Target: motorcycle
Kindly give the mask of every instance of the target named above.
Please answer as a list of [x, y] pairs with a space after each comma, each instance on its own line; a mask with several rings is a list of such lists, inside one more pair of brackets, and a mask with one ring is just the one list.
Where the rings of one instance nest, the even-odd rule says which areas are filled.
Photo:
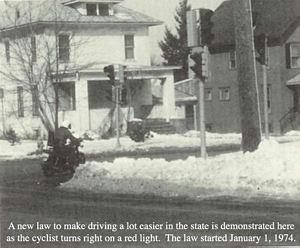
[[77, 167], [81, 164], [84, 164], [86, 161], [84, 153], [79, 151], [79, 147], [83, 147], [81, 143], [83, 139], [79, 139], [79, 142], [75, 144], [70, 144], [70, 149], [72, 149], [73, 157], [72, 163], [69, 161], [70, 159], [59, 152], [58, 152], [53, 149], [54, 139], [54, 133], [49, 133], [47, 145], [47, 149], [43, 149], [43, 153], [49, 154], [45, 161], [41, 164], [43, 173], [45, 177], [49, 178], [50, 177], [58, 177], [67, 179], [71, 179], [73, 176]]

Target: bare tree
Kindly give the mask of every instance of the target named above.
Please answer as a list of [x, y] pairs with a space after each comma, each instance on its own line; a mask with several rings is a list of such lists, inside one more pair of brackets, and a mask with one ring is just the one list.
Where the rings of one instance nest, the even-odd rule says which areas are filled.
[[63, 104], [64, 98], [59, 96], [64, 92], [68, 94], [72, 89], [63, 83], [66, 73], [77, 66], [76, 61], [70, 58], [72, 52], [79, 46], [86, 43], [87, 41], [75, 36], [78, 32], [78, 23], [79, 19], [78, 15], [74, 15], [74, 9], [62, 6], [58, 1], [47, 0], [42, 2], [32, 1], [24, 2], [14, 5], [6, 3], [7, 9], [3, 16], [4, 27], [1, 28], [0, 36], [4, 42], [6, 53], [6, 61], [0, 69], [0, 72], [7, 81], [23, 87], [23, 89], [31, 99], [27, 99], [31, 104], [22, 107], [27, 108], [26, 112], [38, 116], [46, 129], [51, 132], [58, 127], [58, 121], [59, 111]]

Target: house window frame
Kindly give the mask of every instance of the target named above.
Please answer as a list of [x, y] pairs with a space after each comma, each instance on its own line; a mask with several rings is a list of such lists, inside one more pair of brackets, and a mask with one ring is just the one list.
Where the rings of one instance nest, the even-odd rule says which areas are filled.
[[267, 101], [268, 113], [271, 113], [272, 111], [272, 87], [271, 85], [267, 85]]
[[[268, 113], [270, 114], [272, 111], [272, 107], [273, 103], [271, 102], [273, 102], [272, 97], [272, 86], [273, 85], [269, 84], [267, 86], [267, 105]], [[262, 95], [262, 97], [264, 93], [263, 90], [263, 85], [261, 85], [261, 89]], [[263, 99], [262, 101], [264, 101]]]
[[10, 51], [10, 40], [6, 38], [7, 39], [4, 39], [5, 52], [6, 62], [9, 63], [10, 63], [11, 56]]
[[[296, 68], [296, 69], [300, 68], [300, 46], [300, 42], [294, 42], [289, 44], [290, 48], [290, 68]], [[293, 51], [292, 46], [295, 45], [299, 46], [298, 51], [299, 51], [299, 55], [298, 53], [297, 56], [293, 56]], [[294, 66], [293, 59], [294, 58], [296, 58], [298, 62], [296, 66]]]
[[23, 86], [17, 86], [17, 101], [18, 113], [18, 117], [24, 117], [24, 90]]
[[[135, 35], [133, 34], [125, 34], [124, 37], [124, 41], [125, 55], [125, 59], [128, 60], [134, 60], [135, 58]], [[132, 37], [132, 40], [129, 41], [132, 41], [132, 44], [128, 44], [128, 40], [127, 39], [128, 37]], [[128, 54], [128, 51], [133, 51], [131, 52], [132, 56], [127, 56], [131, 53]]]
[[[89, 16], [97, 16], [98, 14], [98, 8], [97, 4], [87, 3], [86, 6], [86, 15]], [[94, 8], [95, 9], [91, 9], [92, 5]]]
[[[70, 47], [70, 36], [72, 36], [68, 33], [59, 33], [58, 36], [58, 60], [62, 62], [70, 62], [70, 52], [71, 54]], [[67, 36], [68, 38], [68, 42], [67, 46], [64, 46], [64, 44], [61, 44], [61, 42], [60, 37], [64, 37], [62, 36]], [[65, 51], [61, 51], [64, 49], [66, 49]]]
[[[231, 50], [229, 53], [229, 69], [233, 70], [237, 68], [237, 61], [236, 50]], [[234, 54], [234, 58], [233, 56]]]
[[[97, 7], [98, 11], [98, 15], [101, 16], [109, 16], [110, 8], [109, 4], [101, 3], [99, 3]], [[104, 9], [100, 7], [104, 7], [105, 6], [107, 7]]]
[[[213, 100], [212, 98], [213, 96], [212, 95], [213, 91], [212, 93], [212, 88], [206, 88], [204, 91], [204, 100], [207, 101], [212, 101]], [[209, 94], [207, 93], [210, 92]]]
[[[222, 101], [229, 101], [231, 100], [230, 87], [220, 87], [219, 90], [219, 100]], [[228, 90], [228, 94], [226, 94], [226, 92], [224, 91]]]

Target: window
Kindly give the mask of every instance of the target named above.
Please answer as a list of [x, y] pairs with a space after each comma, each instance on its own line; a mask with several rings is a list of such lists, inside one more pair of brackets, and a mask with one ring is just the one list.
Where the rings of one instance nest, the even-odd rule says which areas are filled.
[[219, 96], [221, 101], [230, 100], [230, 88], [228, 87], [224, 88], [219, 88]]
[[234, 50], [230, 51], [229, 56], [229, 68], [231, 69], [235, 69], [236, 67], [236, 51], [232, 51]]
[[70, 57], [70, 46], [69, 35], [63, 34], [65, 35], [59, 35], [58, 40], [59, 38], [59, 60], [65, 61], [69, 61]]
[[6, 62], [8, 62], [9, 64], [10, 60], [10, 45], [9, 40], [5, 40], [4, 42], [5, 48]]
[[99, 11], [99, 15], [102, 16], [108, 16], [109, 14], [109, 5], [107, 4], [99, 4], [98, 7]]
[[212, 101], [212, 89], [205, 89], [204, 96], [204, 100], [207, 101]]
[[[271, 113], [272, 100], [271, 95], [271, 85], [268, 85], [267, 88], [267, 103], [268, 113]], [[263, 85], [261, 85], [261, 91], [262, 103], [264, 102], [263, 98], [264, 94], [263, 89]]]
[[292, 43], [294, 44], [290, 44], [290, 56], [291, 64], [291, 68], [300, 68], [300, 43]]
[[61, 82], [63, 83], [59, 83], [58, 89], [59, 105], [59, 110], [69, 111], [70, 110], [76, 110], [75, 88], [75, 83], [73, 82]]
[[87, 14], [89, 16], [96, 16], [97, 14], [97, 5], [95, 4], [86, 4]]
[[38, 91], [37, 85], [34, 85], [32, 91], [32, 110], [33, 116], [39, 116], [39, 106]]
[[24, 105], [23, 92], [23, 88], [22, 86], [18, 86], [17, 89], [17, 96], [18, 112], [18, 116], [20, 117], [24, 117]]
[[125, 35], [125, 58], [128, 59], [134, 59], [134, 35]]
[[32, 62], [36, 62], [37, 58], [36, 47], [36, 38], [37, 37], [33, 36], [31, 38], [31, 48], [32, 58]]
[[270, 114], [271, 110], [271, 86], [268, 86], [267, 89], [267, 103], [268, 111]]

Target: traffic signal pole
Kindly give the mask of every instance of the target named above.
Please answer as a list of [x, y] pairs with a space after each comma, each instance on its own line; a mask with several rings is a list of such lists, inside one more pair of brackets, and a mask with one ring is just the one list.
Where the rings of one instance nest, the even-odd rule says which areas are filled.
[[205, 159], [206, 159], [207, 152], [206, 151], [206, 134], [205, 119], [205, 115], [204, 96], [204, 84], [206, 79], [202, 79], [204, 80], [199, 80], [199, 94], [200, 120], [200, 133], [201, 151], [201, 157]]
[[120, 140], [120, 132], [119, 128], [120, 126], [119, 122], [120, 112], [120, 108], [119, 110], [120, 106], [119, 102], [120, 94], [120, 85], [117, 85], [115, 89], [116, 99], [116, 118], [115, 116], [116, 120], [116, 138], [117, 140], [116, 145], [116, 149], [119, 149], [121, 147]]
[[125, 66], [120, 64], [118, 66], [118, 73], [119, 79], [117, 83], [116, 84], [116, 134], [117, 140], [116, 149], [118, 149], [121, 147], [120, 140], [120, 122], [119, 124], [120, 116], [120, 108], [121, 94], [121, 90], [125, 80], [124, 73]]
[[201, 156], [201, 157], [205, 159], [206, 159], [207, 154], [206, 149], [206, 137], [205, 116], [205, 112], [204, 91], [204, 84], [206, 81], [208, 72], [207, 71], [207, 65], [208, 49], [206, 45], [204, 48], [200, 46], [201, 47], [196, 47], [192, 48], [192, 54], [190, 57], [195, 63], [194, 65], [190, 67], [191, 69], [194, 73], [195, 80], [198, 84], [199, 88], [199, 95], [198, 99], [199, 107], [199, 114], [200, 134]]
[[108, 74], [109, 80], [109, 82], [113, 88], [112, 95], [113, 93], [112, 100], [115, 96], [115, 107], [116, 131], [116, 149], [118, 149], [121, 147], [120, 140], [120, 102], [121, 90], [122, 86], [124, 83], [124, 68], [126, 68], [122, 65], [118, 65], [118, 72], [119, 80], [116, 80], [115, 73], [115, 66], [113, 65], [108, 65], [103, 68], [103, 71]]
[[200, 141], [201, 151], [201, 157], [205, 160], [207, 156], [206, 147], [206, 137], [205, 114], [204, 87], [208, 77], [208, 47], [204, 44], [207, 42], [206, 38], [202, 34], [202, 30], [206, 27], [201, 27], [204, 23], [203, 21], [208, 13], [210, 16], [211, 12], [210, 11], [198, 9], [198, 10], [187, 11], [187, 21], [188, 43], [188, 47], [191, 47], [192, 53], [190, 57], [195, 63], [190, 68], [194, 73], [193, 77], [195, 78], [195, 82], [197, 82], [199, 87], [199, 98], [198, 96], [199, 112]]

